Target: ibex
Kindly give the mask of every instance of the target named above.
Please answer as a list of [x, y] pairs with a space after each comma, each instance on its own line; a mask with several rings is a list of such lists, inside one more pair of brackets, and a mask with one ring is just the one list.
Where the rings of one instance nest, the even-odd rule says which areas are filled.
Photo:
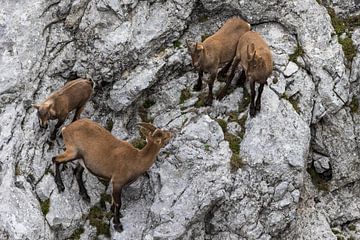
[[[187, 41], [188, 48], [192, 58], [192, 66], [198, 70], [198, 79], [196, 84], [193, 89], [196, 91], [200, 91], [202, 87], [202, 80], [203, 72], [210, 73], [210, 78], [208, 82], [209, 93], [205, 105], [212, 105], [213, 97], [212, 91], [214, 82], [218, 75], [218, 68], [226, 63], [226, 65], [219, 74], [226, 74], [236, 53], [236, 49], [238, 44], [239, 38], [251, 28], [250, 24], [238, 17], [233, 17], [225, 22], [223, 26], [213, 35], [205, 39], [205, 41], [193, 44]], [[225, 93], [221, 93], [217, 98], [222, 98]]]
[[[226, 85], [222, 91], [226, 92], [226, 88], [230, 85], [234, 72], [240, 63], [242, 69], [245, 73], [246, 79], [250, 84], [251, 93], [250, 116], [253, 117], [260, 111], [261, 107], [261, 97], [263, 90], [265, 84], [267, 84], [267, 78], [272, 74], [273, 64], [271, 51], [268, 45], [262, 37], [258, 33], [250, 31], [243, 35], [240, 39], [238, 43], [236, 55], [233, 61], [231, 68], [231, 72], [230, 76]], [[255, 106], [255, 98], [256, 94], [255, 89], [255, 82], [259, 83], [258, 94]]]
[[68, 115], [72, 110], [76, 109], [74, 117], [72, 121], [79, 119], [80, 115], [84, 108], [86, 103], [92, 95], [94, 83], [91, 80], [79, 78], [81, 79], [74, 80], [67, 83], [61, 88], [50, 95], [46, 100], [39, 104], [31, 105], [38, 110], [37, 114], [39, 121], [39, 125], [43, 128], [47, 128], [49, 120], [59, 119], [50, 138], [51, 140], [55, 139], [59, 127], [63, 124], [66, 119]]
[[96, 123], [88, 119], [80, 119], [61, 129], [66, 150], [63, 154], [56, 156], [52, 159], [56, 166], [55, 181], [60, 192], [64, 190], [64, 186], [60, 175], [59, 166], [60, 164], [77, 159], [81, 159], [81, 166], [77, 167], [76, 172], [76, 177], [79, 187], [80, 195], [86, 200], [90, 200], [82, 180], [82, 174], [85, 167], [93, 174], [102, 179], [110, 180], [112, 185], [112, 197], [113, 201], [112, 208], [114, 212], [114, 220], [113, 218], [114, 228], [118, 231], [122, 231], [122, 226], [119, 219], [119, 214], [121, 206], [121, 193], [124, 186], [131, 183], [150, 168], [153, 164], [160, 150], [170, 139], [172, 135], [170, 131], [159, 129], [148, 123], [139, 123], [140, 130], [146, 138], [147, 142], [146, 146], [140, 150], [136, 149], [129, 142], [120, 140], [115, 137], [107, 130]]

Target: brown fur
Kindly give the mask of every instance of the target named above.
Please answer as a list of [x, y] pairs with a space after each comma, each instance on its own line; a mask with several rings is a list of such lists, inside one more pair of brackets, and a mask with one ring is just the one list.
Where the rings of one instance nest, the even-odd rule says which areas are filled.
[[52, 134], [50, 139], [55, 139], [58, 128], [63, 124], [68, 115], [72, 110], [76, 109], [76, 112], [73, 121], [77, 120], [83, 110], [86, 103], [90, 97], [93, 92], [93, 82], [87, 79], [83, 79], [79, 78], [81, 79], [74, 80], [67, 83], [61, 88], [50, 95], [45, 101], [40, 104], [33, 105], [34, 108], [38, 109], [38, 113], [39, 121], [41, 127], [47, 127], [49, 120], [59, 119]]
[[[264, 86], [267, 82], [267, 78], [272, 74], [273, 64], [271, 51], [268, 45], [262, 37], [257, 32], [249, 31], [243, 35], [240, 39], [238, 43], [236, 55], [233, 61], [231, 69], [231, 75], [232, 77], [228, 79], [230, 83], [234, 74], [234, 72], [240, 63], [242, 69], [245, 73], [246, 79], [250, 82], [251, 93], [250, 116], [253, 117], [260, 111], [261, 107], [261, 96]], [[259, 83], [258, 94], [256, 101], [256, 108], [254, 103], [256, 94], [255, 89], [255, 82]]]
[[[146, 136], [147, 142], [146, 146], [141, 150], [134, 148], [130, 143], [118, 139], [105, 129], [98, 124], [88, 119], [80, 119], [63, 128], [62, 133], [66, 150], [63, 154], [55, 156], [53, 160], [56, 164], [56, 174], [55, 178], [59, 191], [63, 191], [64, 187], [60, 175], [58, 166], [60, 164], [80, 158], [88, 170], [95, 175], [101, 178], [111, 180], [113, 191], [113, 201], [115, 210], [114, 223], [116, 227], [120, 232], [122, 228], [119, 219], [119, 211], [121, 207], [121, 191], [123, 186], [130, 183], [149, 169], [153, 164], [160, 149], [171, 139], [171, 134], [169, 131], [158, 129], [150, 124], [144, 123], [140, 123], [142, 133]], [[78, 180], [80, 193], [85, 199], [89, 199], [85, 189], [82, 184], [81, 175]]]
[[197, 83], [194, 87], [194, 90], [200, 91], [202, 84], [202, 76], [204, 71], [210, 73], [210, 78], [208, 83], [209, 87], [209, 94], [205, 105], [211, 105], [213, 97], [212, 90], [213, 84], [218, 74], [218, 68], [222, 65], [229, 63], [219, 74], [223, 74], [227, 72], [236, 53], [236, 48], [240, 37], [245, 33], [250, 30], [250, 24], [238, 17], [233, 17], [225, 22], [223, 26], [214, 34], [201, 43], [197, 43], [192, 47], [188, 42], [188, 47], [192, 57], [192, 65], [199, 70], [199, 77]]

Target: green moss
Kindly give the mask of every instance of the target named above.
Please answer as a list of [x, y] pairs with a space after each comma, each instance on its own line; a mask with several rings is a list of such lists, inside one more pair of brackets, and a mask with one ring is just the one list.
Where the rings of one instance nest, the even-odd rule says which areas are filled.
[[238, 121], [238, 117], [239, 113], [237, 111], [233, 111], [228, 114], [229, 118], [229, 121], [232, 122], [237, 122]]
[[338, 36], [346, 32], [347, 27], [344, 20], [338, 17], [336, 14], [334, 9], [330, 7], [327, 7], [327, 10], [329, 15], [331, 19], [331, 22], [333, 26], [335, 31]]
[[334, 9], [330, 7], [327, 7], [327, 10], [331, 19], [331, 22], [338, 37], [339, 44], [341, 44], [345, 57], [347, 61], [346, 65], [349, 69], [351, 67], [350, 65], [352, 61], [356, 54], [357, 50], [353, 42], [351, 37], [351, 33], [354, 29], [355, 28], [360, 26], [360, 16], [353, 16], [346, 18], [341, 18], [337, 16]]
[[349, 230], [352, 231], [356, 231], [356, 226], [354, 224], [350, 224], [348, 227]]
[[233, 153], [231, 157], [230, 162], [231, 171], [233, 172], [237, 171], [237, 170], [245, 165], [244, 161], [243, 160], [239, 154], [237, 154]]
[[141, 150], [146, 144], [146, 140], [142, 138], [136, 138], [130, 141], [130, 143], [136, 148]]
[[244, 137], [245, 133], [245, 124], [247, 120], [247, 116], [245, 113], [238, 121], [239, 125], [240, 123], [241, 128], [241, 132], [239, 134], [240, 139], [241, 137], [241, 141]]
[[198, 100], [195, 102], [194, 106], [197, 108], [203, 107], [205, 106], [206, 98], [207, 97], [206, 93], [202, 93], [198, 96]]
[[299, 56], [303, 56], [304, 55], [304, 51], [302, 47], [299, 43], [298, 41], [295, 51], [293, 51], [295, 52], [289, 55], [289, 60], [295, 63], [297, 63], [297, 59]]
[[85, 228], [81, 227], [77, 229], [73, 232], [73, 234], [68, 238], [66, 239], [68, 240], [79, 240], [81, 236], [82, 233], [84, 233], [84, 229]]
[[182, 104], [187, 100], [191, 98], [191, 93], [189, 89], [186, 88], [181, 91], [181, 92], [179, 104]]
[[50, 204], [50, 199], [47, 199], [43, 201], [40, 201], [40, 205], [42, 213], [45, 215], [49, 212]]
[[358, 113], [359, 111], [359, 100], [354, 96], [353, 96], [351, 101], [350, 104], [350, 111], [353, 113]]
[[331, 231], [335, 234], [340, 234], [341, 233], [338, 229], [334, 228], [332, 228]]
[[208, 16], [206, 15], [201, 15], [199, 18], [199, 22], [201, 23], [202, 22], [206, 22], [208, 20]]
[[173, 44], [174, 48], [180, 48], [181, 46], [181, 42], [178, 40], [174, 41]]
[[240, 113], [246, 111], [248, 106], [249, 106], [251, 99], [250, 95], [246, 88], [244, 86], [243, 91], [243, 95], [241, 103], [240, 102], [239, 107], [238, 109]]
[[112, 202], [112, 198], [110, 194], [102, 193], [100, 196], [100, 206], [104, 209], [106, 209], [106, 202], [110, 203]]
[[[95, 227], [97, 231], [97, 235], [101, 235], [110, 236], [110, 231], [109, 222], [110, 215], [101, 210], [102, 209], [96, 206], [95, 206], [90, 209], [90, 211], [88, 217], [90, 224], [91, 225]], [[103, 221], [107, 221], [107, 223], [105, 222]]]
[[109, 118], [106, 120], [106, 124], [105, 129], [106, 129], [110, 132], [111, 132], [113, 128], [114, 122], [112, 119], [113, 118]]
[[290, 102], [290, 103], [293, 107], [295, 111], [299, 114], [301, 113], [301, 108], [300, 110], [299, 102], [298, 98], [294, 95], [290, 97], [287, 96], [286, 93], [284, 93], [281, 98], [282, 98]]
[[154, 105], [155, 103], [155, 101], [150, 99], [146, 99], [143, 104], [143, 106], [146, 110], [147, 109]]
[[222, 129], [222, 130], [225, 134], [227, 131], [227, 122], [225, 120], [221, 119], [216, 119], [216, 120]]
[[17, 164], [16, 163], [15, 170], [15, 176], [23, 175], [22, 174], [22, 172], [19, 165]]
[[[353, 59], [356, 55], [357, 50], [353, 43], [352, 39], [350, 37], [347, 37], [343, 38], [339, 38], [339, 42], [342, 46], [343, 51], [346, 59], [347, 59], [349, 65]], [[351, 66], [347, 66], [349, 67]]]
[[317, 190], [328, 192], [330, 191], [330, 188], [327, 182], [316, 172], [314, 167], [312, 166], [307, 168], [307, 171], [311, 177], [312, 183], [319, 189]]
[[239, 154], [240, 150], [240, 145], [241, 139], [237, 136], [228, 132], [225, 132], [224, 135], [225, 140], [229, 142], [229, 146], [232, 152], [236, 154]]
[[337, 239], [338, 240], [345, 240], [345, 237], [341, 235], [336, 235]]
[[205, 151], [210, 151], [210, 146], [207, 144], [205, 144], [204, 147]]

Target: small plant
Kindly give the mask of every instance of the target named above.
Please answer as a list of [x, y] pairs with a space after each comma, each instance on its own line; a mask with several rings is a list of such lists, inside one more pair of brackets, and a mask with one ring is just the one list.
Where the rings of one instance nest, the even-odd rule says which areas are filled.
[[50, 199], [47, 199], [43, 201], [40, 201], [40, 204], [41, 210], [43, 214], [44, 215], [45, 215], [49, 212], [50, 204]]
[[356, 231], [356, 226], [354, 224], [350, 224], [348, 227], [349, 230], [352, 231]]
[[227, 122], [225, 120], [221, 119], [216, 119], [216, 120], [222, 129], [222, 130], [225, 134], [227, 131]]
[[205, 105], [206, 98], [206, 94], [203, 93], [198, 96], [198, 100], [195, 102], [194, 106], [197, 108], [204, 107]]
[[106, 202], [111, 203], [112, 199], [111, 195], [110, 194], [102, 193], [100, 196], [100, 206], [104, 209], [106, 209]]
[[88, 217], [90, 224], [91, 225], [95, 227], [97, 231], [97, 235], [104, 235], [109, 237], [110, 235], [110, 230], [109, 223], [105, 223], [104, 221], [109, 221], [110, 217], [111, 217], [110, 214], [107, 214], [102, 211], [100, 207], [95, 206], [90, 209], [90, 211]]
[[181, 91], [181, 92], [179, 104], [182, 104], [187, 100], [191, 98], [191, 93], [189, 89], [186, 88]]
[[359, 112], [359, 100], [354, 96], [353, 96], [351, 101], [350, 104], [350, 110], [352, 113], [356, 113]]
[[206, 35], [202, 35], [201, 38], [201, 42], [205, 41], [210, 35], [208, 34], [204, 34]]
[[298, 41], [295, 51], [293, 51], [295, 52], [289, 55], [289, 60], [295, 63], [297, 63], [297, 59], [299, 56], [303, 56], [304, 55], [304, 51], [302, 47], [299, 43]]
[[84, 229], [85, 228], [81, 227], [77, 229], [76, 229], [69, 238], [66, 239], [69, 240], [79, 240], [81, 238], [81, 234], [84, 233]]
[[173, 44], [174, 48], [178, 48], [177, 49], [181, 48], [181, 42], [178, 40], [174, 41]]
[[350, 65], [353, 59], [356, 55], [357, 50], [353, 43], [352, 39], [351, 38], [346, 36], [345, 38], [339, 38], [339, 42], [342, 46], [342, 47], [345, 57], [347, 60], [348, 61], [347, 66], [348, 68], [352, 67]]
[[199, 22], [201, 23], [202, 22], [206, 22], [208, 20], [208, 16], [204, 15], [201, 15], [199, 18]]
[[290, 103], [293, 107], [295, 111], [299, 114], [301, 113], [301, 108], [300, 110], [299, 102], [298, 98], [294, 95], [290, 97], [287, 96], [285, 92], [281, 97], [282, 98], [290, 102]]
[[237, 154], [233, 153], [230, 160], [231, 171], [234, 172], [235, 172], [240, 168], [244, 166], [245, 164], [243, 160], [239, 154]]
[[210, 145], [209, 144], [205, 144], [204, 147], [205, 151], [210, 151]]
[[239, 154], [240, 150], [240, 145], [241, 139], [237, 136], [228, 132], [225, 132], [224, 136], [225, 140], [229, 142], [229, 146], [232, 152], [236, 154]]

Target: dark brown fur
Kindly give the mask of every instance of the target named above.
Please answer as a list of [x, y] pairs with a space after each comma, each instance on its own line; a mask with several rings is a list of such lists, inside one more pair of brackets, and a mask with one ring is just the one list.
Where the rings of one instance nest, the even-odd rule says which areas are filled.
[[204, 41], [191, 46], [188, 42], [188, 47], [192, 57], [192, 65], [199, 70], [199, 75], [197, 83], [194, 87], [194, 91], [200, 91], [202, 86], [202, 76], [204, 71], [210, 73], [210, 78], [208, 82], [209, 94], [205, 105], [212, 105], [213, 95], [212, 90], [214, 81], [217, 77], [219, 67], [224, 64], [228, 63], [219, 74], [226, 74], [236, 53], [236, 48], [240, 37], [246, 32], [250, 30], [250, 24], [238, 17], [233, 17], [225, 22], [224, 24], [216, 33], [209, 37]]
[[[56, 170], [55, 181], [58, 187], [59, 191], [63, 191], [64, 189], [59, 170], [59, 164], [77, 159], [81, 159], [88, 170], [98, 177], [110, 180], [112, 184], [113, 191], [112, 195], [113, 199], [114, 217], [114, 225], [117, 230], [121, 232], [122, 228], [119, 218], [119, 213], [121, 206], [121, 193], [123, 186], [132, 182], [149, 169], [153, 164], [160, 149], [171, 139], [171, 132], [155, 128], [153, 125], [146, 123], [140, 123], [142, 133], [146, 136], [147, 142], [146, 146], [141, 150], [134, 148], [130, 143], [118, 139], [105, 129], [98, 124], [88, 119], [80, 119], [63, 128], [62, 133], [66, 150], [64, 153], [53, 157], [53, 161], [56, 165]], [[79, 185], [80, 193], [86, 200], [90, 200], [83, 185], [81, 177], [83, 168], [77, 169], [77, 178]]]
[[45, 101], [40, 104], [35, 104], [32, 106], [38, 110], [38, 115], [40, 126], [46, 128], [48, 125], [49, 120], [59, 119], [52, 134], [50, 139], [55, 140], [58, 128], [64, 123], [69, 113], [76, 108], [76, 112], [74, 116], [73, 121], [79, 119], [80, 115], [84, 108], [86, 103], [90, 98], [93, 91], [93, 81], [86, 79], [77, 79], [67, 83], [60, 89], [51, 94]]

